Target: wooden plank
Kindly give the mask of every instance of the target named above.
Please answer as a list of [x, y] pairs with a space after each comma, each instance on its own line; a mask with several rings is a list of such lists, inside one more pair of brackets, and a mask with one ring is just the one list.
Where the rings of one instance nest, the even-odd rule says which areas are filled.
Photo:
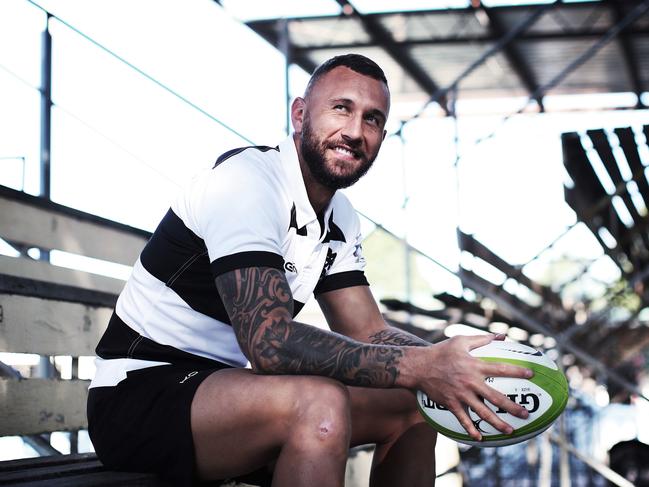
[[458, 229], [457, 232], [460, 249], [466, 251], [490, 264], [511, 278], [515, 280], [540, 296], [546, 301], [550, 302], [559, 308], [563, 309], [561, 298], [548, 287], [535, 282], [522, 272], [522, 268], [514, 266], [496, 254], [490, 249], [471, 235], [465, 233]]
[[77, 287], [9, 275], [0, 273], [0, 294], [11, 295], [17, 295], [40, 298], [58, 301], [73, 302], [91, 306], [114, 308], [118, 297], [117, 294], [110, 293]]
[[116, 294], [120, 293], [125, 284], [122, 280], [53, 265], [43, 261], [38, 261], [31, 259], [19, 257], [17, 258], [4, 256], [0, 256], [0, 268], [4, 274], [71, 286]]
[[96, 307], [70, 302], [64, 302], [18, 295], [0, 295], [0, 352], [33, 353], [48, 355], [71, 355], [76, 356], [85, 355], [90, 356], [94, 355], [94, 349], [108, 323], [112, 309], [103, 307]]
[[[32, 480], [32, 479], [21, 480], [19, 476], [18, 479], [6, 482], [0, 482], [1, 485], [11, 486], [32, 487], [173, 487], [169, 484], [164, 482], [151, 474], [111, 471], [100, 471], [86, 473], [82, 472], [73, 474], [64, 474], [50, 478]], [[229, 483], [222, 486], [224, 487], [235, 487], [235, 485]]]
[[0, 417], [0, 436], [34, 434], [56, 431], [65, 431], [87, 428], [86, 407], [87, 389], [90, 381], [80, 380], [60, 380], [38, 379], [14, 380], [0, 379], [0, 401], [3, 405], [3, 411]]
[[631, 127], [615, 128], [614, 131], [618, 138], [621, 147], [626, 158], [633, 175], [633, 179], [637, 184], [640, 193], [644, 202], [645, 207], [649, 208], [649, 185], [644, 174], [645, 169], [641, 161], [638, 150], [638, 146], [635, 140], [635, 135]]
[[[93, 454], [86, 454], [86, 458], [76, 458], [76, 455], [58, 455], [33, 458], [0, 463], [0, 484], [11, 481], [19, 481], [23, 482], [50, 479], [60, 477], [67, 476], [87, 475], [91, 473], [105, 471], [105, 468], [93, 452]], [[12, 463], [13, 465], [9, 467], [2, 466], [1, 463]], [[57, 461], [52, 462], [48, 459], [54, 459]]]
[[12, 471], [20, 471], [28, 469], [33, 469], [44, 468], [51, 469], [63, 466], [72, 465], [79, 463], [89, 465], [99, 462], [95, 453], [77, 453], [79, 454], [60, 455], [10, 460], [0, 462], [0, 474], [5, 474]]
[[63, 214], [53, 210], [34, 206], [7, 198], [0, 194], [0, 237], [6, 240], [40, 248], [61, 250], [72, 253], [127, 265], [132, 265], [137, 259], [148, 239], [141, 235], [136, 235], [117, 228], [90, 221], [85, 221], [75, 216]]

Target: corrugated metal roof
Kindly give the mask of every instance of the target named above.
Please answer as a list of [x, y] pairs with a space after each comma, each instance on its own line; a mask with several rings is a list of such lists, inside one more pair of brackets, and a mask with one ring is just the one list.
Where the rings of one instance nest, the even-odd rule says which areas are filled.
[[[349, 52], [359, 52], [372, 58], [383, 67], [390, 82], [394, 102], [416, 99], [428, 100], [455, 82], [464, 70], [533, 16], [538, 17], [513, 39], [460, 81], [458, 99], [530, 95], [540, 89], [538, 100], [547, 94], [573, 94], [631, 92], [639, 94], [649, 89], [649, 2], [640, 0], [610, 0], [528, 5], [378, 13], [362, 14], [345, 0], [337, 0], [343, 9], [339, 15], [314, 17], [258, 20], [247, 22], [248, 26], [279, 48], [283, 22], [287, 23], [291, 60], [309, 72], [321, 62], [334, 55]], [[629, 14], [638, 13], [641, 7], [646, 7], [624, 30], [557, 85], [542, 89], [546, 84], [551, 83], [560, 72], [608, 33]]]

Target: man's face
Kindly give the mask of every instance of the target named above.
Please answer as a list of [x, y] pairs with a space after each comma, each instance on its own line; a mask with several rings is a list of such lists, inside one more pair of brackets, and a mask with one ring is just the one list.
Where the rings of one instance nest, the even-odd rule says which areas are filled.
[[353, 184], [368, 171], [376, 157], [385, 135], [384, 127], [389, 108], [389, 93], [384, 83], [367, 76], [357, 73], [346, 67], [338, 66], [318, 80], [304, 102], [303, 113], [295, 127], [300, 136], [299, 141], [300, 153], [315, 180], [327, 188], [334, 190], [347, 187]]

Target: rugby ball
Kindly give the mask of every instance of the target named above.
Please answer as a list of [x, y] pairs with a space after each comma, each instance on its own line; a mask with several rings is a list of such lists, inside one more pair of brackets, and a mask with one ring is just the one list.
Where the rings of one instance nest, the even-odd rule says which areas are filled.
[[490, 386], [506, 395], [513, 401], [527, 409], [530, 413], [527, 419], [518, 418], [494, 406], [486, 400], [485, 404], [489, 407], [504, 421], [514, 427], [514, 432], [509, 435], [503, 434], [481, 418], [469, 408], [469, 415], [482, 437], [482, 441], [476, 441], [470, 437], [454, 415], [442, 405], [432, 400], [423, 392], [417, 391], [418, 407], [427, 422], [440, 433], [459, 442], [475, 446], [505, 446], [525, 441], [539, 434], [548, 428], [563, 411], [567, 403], [569, 392], [566, 378], [554, 362], [541, 352], [528, 346], [513, 342], [495, 340], [486, 345], [470, 351], [471, 355], [490, 362], [504, 362], [525, 367], [534, 371], [534, 376], [529, 379], [502, 377], [488, 377], [485, 382]]

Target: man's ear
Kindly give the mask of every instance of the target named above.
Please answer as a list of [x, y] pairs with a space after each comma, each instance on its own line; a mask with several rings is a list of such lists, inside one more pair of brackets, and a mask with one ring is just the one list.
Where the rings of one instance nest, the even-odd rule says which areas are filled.
[[306, 106], [306, 103], [304, 99], [298, 96], [293, 102], [291, 108], [291, 119], [295, 133], [301, 133], [304, 118], [304, 114]]

